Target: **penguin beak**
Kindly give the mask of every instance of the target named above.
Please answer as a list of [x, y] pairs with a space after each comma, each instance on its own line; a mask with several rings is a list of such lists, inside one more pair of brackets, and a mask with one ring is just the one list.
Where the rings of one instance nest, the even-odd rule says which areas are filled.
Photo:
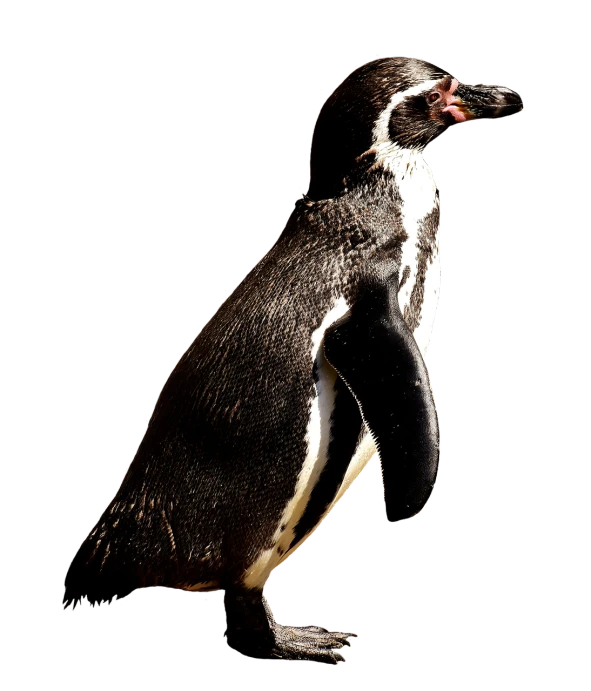
[[478, 85], [472, 86], [459, 84], [453, 92], [442, 111], [451, 115], [456, 123], [479, 118], [498, 118], [513, 114], [522, 110], [523, 104], [520, 96], [515, 92], [505, 87]]

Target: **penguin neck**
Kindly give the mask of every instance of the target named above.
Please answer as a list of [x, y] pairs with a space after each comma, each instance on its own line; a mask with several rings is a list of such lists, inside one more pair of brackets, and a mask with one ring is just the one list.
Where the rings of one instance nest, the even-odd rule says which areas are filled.
[[[375, 192], [380, 196], [390, 187], [400, 189], [402, 200], [423, 190], [428, 194], [435, 194], [436, 190], [431, 173], [423, 157], [423, 148], [404, 148], [389, 140], [375, 144], [356, 159], [348, 174], [337, 181], [332, 176], [319, 179], [313, 175], [308, 192], [306, 196], [315, 201], [341, 197], [362, 190], [364, 196], [374, 196]], [[408, 190], [412, 184], [418, 189]]]
[[[330, 198], [315, 200], [309, 192], [300, 203], [307, 207], [314, 208], [322, 213], [339, 214], [343, 225], [353, 222], [363, 225], [370, 234], [397, 234], [403, 229], [411, 247], [416, 246], [423, 221], [435, 211], [438, 219], [438, 191], [431, 173], [423, 157], [422, 149], [406, 149], [394, 144], [372, 148], [357, 158], [355, 167], [341, 183], [339, 191]], [[328, 183], [321, 186], [328, 188]]]
[[393, 175], [396, 184], [403, 180], [408, 176], [412, 176], [418, 170], [429, 170], [423, 157], [423, 149], [413, 148], [403, 148], [392, 142], [377, 145], [370, 151], [373, 153], [375, 162], [373, 166], [379, 166]]

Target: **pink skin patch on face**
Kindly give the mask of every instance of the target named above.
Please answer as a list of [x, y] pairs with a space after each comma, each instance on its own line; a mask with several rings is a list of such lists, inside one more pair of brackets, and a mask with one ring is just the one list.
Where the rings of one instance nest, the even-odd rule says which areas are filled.
[[456, 122], [462, 122], [468, 119], [467, 114], [461, 110], [461, 102], [453, 96], [453, 95], [459, 84], [458, 80], [453, 78], [449, 89], [445, 91], [442, 91], [442, 98], [445, 103], [445, 105], [441, 111], [445, 113], [449, 112], [454, 118]]

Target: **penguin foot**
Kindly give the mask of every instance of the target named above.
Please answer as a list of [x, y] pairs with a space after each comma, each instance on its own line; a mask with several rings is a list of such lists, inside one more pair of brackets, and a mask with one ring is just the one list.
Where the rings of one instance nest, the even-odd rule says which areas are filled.
[[351, 646], [356, 637], [354, 634], [344, 633], [337, 631], [327, 631], [321, 626], [294, 626], [278, 624], [267, 599], [263, 594], [263, 604], [274, 640], [270, 656], [286, 662], [322, 662], [338, 664], [346, 663], [345, 649]]
[[313, 626], [299, 627], [283, 626], [275, 622], [270, 609], [261, 591], [250, 591], [238, 590], [226, 590], [225, 601], [228, 625], [226, 633], [228, 645], [245, 655], [257, 658], [297, 660], [306, 660], [334, 664], [345, 659], [334, 650], [350, 645], [347, 639], [356, 634], [337, 632], [330, 632], [325, 629]]
[[333, 651], [350, 645], [347, 638], [356, 634], [337, 632], [330, 632], [323, 628], [311, 626], [305, 627], [290, 627], [280, 625], [273, 621], [271, 627], [274, 637], [274, 644], [271, 657], [281, 659], [295, 659], [317, 661], [332, 664], [345, 660], [340, 654]]

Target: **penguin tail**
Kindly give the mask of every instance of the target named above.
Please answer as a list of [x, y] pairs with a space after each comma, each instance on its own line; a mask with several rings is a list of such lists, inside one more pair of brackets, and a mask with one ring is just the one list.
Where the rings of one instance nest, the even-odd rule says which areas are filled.
[[66, 581], [66, 587], [62, 600], [62, 605], [67, 608], [76, 608], [86, 600], [93, 607], [109, 605], [113, 600], [125, 598], [137, 589], [137, 585], [123, 569], [119, 568], [113, 557], [112, 549], [109, 538], [108, 516], [103, 516], [99, 524], [82, 543], [71, 564]]

